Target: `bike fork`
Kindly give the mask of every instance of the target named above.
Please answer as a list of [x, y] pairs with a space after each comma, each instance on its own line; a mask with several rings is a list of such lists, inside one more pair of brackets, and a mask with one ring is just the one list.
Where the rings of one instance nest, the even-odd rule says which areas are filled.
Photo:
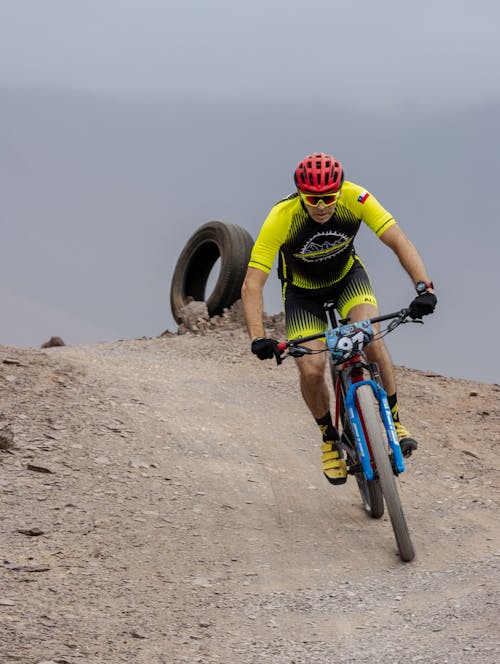
[[396, 474], [404, 472], [405, 468], [403, 457], [397, 436], [389, 406], [385, 390], [378, 385], [372, 380], [363, 380], [350, 385], [345, 401], [351, 427], [354, 437], [360, 460], [367, 480], [374, 480], [374, 475], [370, 453], [359, 414], [356, 405], [355, 392], [361, 385], [368, 384], [372, 389], [375, 397], [379, 405], [380, 415], [386, 431], [390, 448], [392, 452], [393, 468]]

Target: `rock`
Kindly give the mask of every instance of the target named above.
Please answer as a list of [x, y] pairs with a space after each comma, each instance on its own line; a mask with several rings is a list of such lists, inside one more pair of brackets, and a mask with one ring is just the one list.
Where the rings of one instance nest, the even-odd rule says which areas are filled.
[[35, 472], [51, 474], [53, 473], [53, 471], [43, 466], [41, 466], [36, 464], [28, 463], [27, 465], [27, 469]]
[[9, 425], [5, 425], [0, 431], [0, 449], [6, 450], [12, 448], [14, 445], [14, 434], [11, 429]]
[[35, 564], [31, 565], [23, 565], [11, 564], [7, 565], [7, 569], [13, 571], [35, 573], [49, 571], [50, 567], [47, 565], [42, 564], [38, 565]]
[[34, 527], [35, 528], [23, 529], [18, 529], [18, 532], [25, 535], [33, 537], [35, 537], [45, 534], [43, 533], [45, 532], [38, 528]]
[[48, 341], [44, 342], [41, 346], [41, 348], [47, 348], [61, 346], [65, 346], [65, 343], [62, 338], [57, 336], [52, 336]]
[[207, 306], [205, 302], [192, 300], [180, 310], [181, 323], [180, 327], [188, 331], [198, 332], [207, 327], [210, 319]]
[[211, 587], [211, 583], [209, 579], [205, 577], [196, 577], [191, 580], [192, 585], [195, 586], [203, 588], [209, 588]]
[[23, 366], [21, 361], [17, 360], [19, 359], [11, 358], [6, 358], [2, 360], [3, 363], [8, 365]]
[[140, 459], [133, 458], [129, 460], [128, 465], [130, 467], [136, 469], [144, 468], [145, 469], [149, 467], [147, 463]]

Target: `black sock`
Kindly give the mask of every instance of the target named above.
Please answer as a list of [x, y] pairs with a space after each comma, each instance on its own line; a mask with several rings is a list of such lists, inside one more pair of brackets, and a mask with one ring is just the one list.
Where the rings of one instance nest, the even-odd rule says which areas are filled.
[[339, 439], [338, 432], [333, 423], [330, 411], [328, 411], [323, 417], [319, 418], [315, 418], [316, 422], [321, 430], [323, 436], [323, 440], [328, 441], [326, 440], [334, 441]]
[[388, 402], [390, 409], [394, 422], [399, 422], [399, 415], [397, 399], [397, 393], [395, 393], [391, 395], [388, 395]]

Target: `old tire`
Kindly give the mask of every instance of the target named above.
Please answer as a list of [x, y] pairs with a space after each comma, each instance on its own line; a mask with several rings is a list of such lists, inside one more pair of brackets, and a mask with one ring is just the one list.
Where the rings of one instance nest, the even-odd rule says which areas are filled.
[[[170, 298], [172, 314], [177, 323], [181, 323], [181, 310], [190, 300], [205, 301], [210, 316], [221, 315], [224, 309], [231, 307], [239, 298], [253, 243], [253, 239], [245, 229], [235, 224], [218, 221], [211, 221], [200, 227], [187, 242], [178, 259], [174, 272], [171, 285]], [[220, 272], [214, 288], [206, 301], [206, 286], [211, 270], [220, 257]]]

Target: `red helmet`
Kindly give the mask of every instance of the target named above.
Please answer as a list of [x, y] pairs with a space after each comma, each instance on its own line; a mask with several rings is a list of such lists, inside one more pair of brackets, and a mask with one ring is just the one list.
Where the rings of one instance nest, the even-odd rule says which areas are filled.
[[297, 166], [294, 176], [295, 183], [298, 189], [304, 192], [316, 194], [316, 193], [335, 192], [341, 187], [344, 179], [342, 164], [332, 156], [321, 152], [316, 152], [303, 159]]

